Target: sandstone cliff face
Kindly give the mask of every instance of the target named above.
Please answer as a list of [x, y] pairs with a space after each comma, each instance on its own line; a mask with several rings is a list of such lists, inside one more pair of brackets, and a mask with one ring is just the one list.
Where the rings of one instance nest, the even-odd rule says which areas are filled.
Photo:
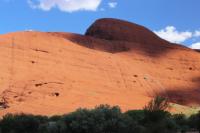
[[97, 21], [87, 30], [86, 35], [82, 35], [67, 33], [19, 32], [0, 35], [0, 90], [1, 104], [6, 102], [9, 107], [5, 109], [0, 109], [0, 115], [10, 112], [12, 113], [21, 112], [28, 113], [49, 115], [66, 113], [74, 110], [80, 107], [93, 107], [100, 104], [104, 104], [117, 105], [121, 106], [124, 111], [128, 109], [137, 109], [141, 108], [150, 100], [152, 96], [159, 94], [168, 97], [173, 102], [185, 105], [200, 105], [200, 54], [197, 52], [179, 45], [170, 43], [159, 38], [149, 30], [138, 25], [118, 20], [110, 19], [103, 19]]

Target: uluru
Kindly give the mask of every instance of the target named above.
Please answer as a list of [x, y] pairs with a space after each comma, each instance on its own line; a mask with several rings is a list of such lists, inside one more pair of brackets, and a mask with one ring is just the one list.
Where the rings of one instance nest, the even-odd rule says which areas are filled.
[[146, 103], [156, 95], [160, 95], [169, 98], [170, 102], [186, 106], [200, 106], [200, 53], [196, 50], [191, 49], [179, 44], [174, 44], [162, 39], [149, 29], [134, 23], [111, 18], [104, 18], [95, 21], [86, 31], [84, 35], [64, 32], [51, 32], [25, 31], [9, 33], [0, 35], [0, 116], [4, 115], [8, 113], [25, 113], [47, 115], [63, 114], [73, 111], [78, 108], [90, 108], [102, 104], [117, 105], [121, 107], [123, 111], [131, 109], [140, 109], [144, 107]]

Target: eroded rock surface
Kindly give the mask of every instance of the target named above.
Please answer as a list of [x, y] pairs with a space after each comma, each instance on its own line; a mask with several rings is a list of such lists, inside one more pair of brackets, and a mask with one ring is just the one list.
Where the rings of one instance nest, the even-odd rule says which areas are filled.
[[173, 102], [184, 105], [200, 105], [200, 54], [188, 48], [176, 44], [172, 44], [159, 38], [153, 33], [144, 27], [124, 21], [112, 19], [102, 19], [97, 21], [87, 30], [86, 35], [81, 35], [69, 33], [19, 32], [0, 35], [0, 98], [1, 96], [0, 105], [4, 105], [0, 109], [0, 115], [8, 113], [15, 113], [19, 112], [48, 115], [61, 114], [73, 111], [80, 107], [93, 107], [100, 104], [120, 105], [123, 111], [130, 109], [141, 109], [150, 100], [152, 96], [159, 94], [168, 97]]

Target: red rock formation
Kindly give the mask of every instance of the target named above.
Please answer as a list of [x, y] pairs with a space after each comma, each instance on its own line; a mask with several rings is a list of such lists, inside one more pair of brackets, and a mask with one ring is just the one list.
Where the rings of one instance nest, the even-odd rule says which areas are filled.
[[[19, 112], [50, 115], [67, 113], [81, 107], [94, 107], [95, 105], [104, 104], [117, 105], [121, 106], [124, 111], [128, 109], [138, 109], [143, 107], [154, 95], [158, 94], [166, 96], [173, 102], [185, 105], [200, 105], [200, 93], [199, 89], [200, 83], [200, 54], [188, 48], [175, 44], [171, 44], [159, 38], [146, 28], [127, 22], [111, 19], [102, 19], [93, 24], [88, 30], [85, 35], [80, 35], [68, 33], [54, 33], [32, 32], [19, 32], [0, 35], [0, 98], [1, 96], [0, 107], [9, 107], [5, 109], [0, 109], [0, 115], [10, 112], [13, 113]], [[8, 106], [3, 106], [5, 104]]]
[[167, 41], [165, 41], [158, 37], [158, 36], [148, 29], [142, 26], [132, 23], [126, 21], [108, 18], [104, 18], [106, 19], [100, 19], [94, 22], [95, 23], [91, 25], [86, 32], [85, 35], [90, 36], [97, 38], [108, 40], [113, 41], [111, 40], [119, 41], [123, 41], [139, 43], [144, 45], [145, 44], [161, 44]]

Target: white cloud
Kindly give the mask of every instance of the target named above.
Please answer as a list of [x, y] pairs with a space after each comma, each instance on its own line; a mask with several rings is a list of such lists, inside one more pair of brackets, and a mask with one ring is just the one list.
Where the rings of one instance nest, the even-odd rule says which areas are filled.
[[32, 0], [27, 0], [28, 3], [30, 7], [34, 9], [37, 8], [37, 5], [32, 2]]
[[200, 49], [200, 42], [196, 42], [198, 43], [195, 43], [191, 45], [190, 44], [190, 48], [195, 49]]
[[175, 43], [181, 43], [187, 40], [188, 39], [192, 38], [193, 34], [192, 32], [188, 32], [188, 31], [181, 32], [177, 31], [175, 27], [173, 26], [168, 26], [164, 29], [162, 29], [158, 31], [154, 31], [158, 36], [168, 41]]
[[194, 36], [196, 37], [200, 37], [200, 31], [195, 31]]
[[37, 8], [41, 9], [45, 11], [48, 11], [52, 9], [53, 8], [57, 8], [62, 11], [67, 12], [73, 12], [83, 10], [92, 11], [96, 11], [101, 3], [103, 1], [101, 0], [38, 0], [37, 4], [36, 2], [35, 4], [32, 0], [28, 0], [29, 5], [33, 8]]
[[116, 2], [109, 2], [108, 5], [110, 8], [115, 8], [116, 7], [118, 3]]

